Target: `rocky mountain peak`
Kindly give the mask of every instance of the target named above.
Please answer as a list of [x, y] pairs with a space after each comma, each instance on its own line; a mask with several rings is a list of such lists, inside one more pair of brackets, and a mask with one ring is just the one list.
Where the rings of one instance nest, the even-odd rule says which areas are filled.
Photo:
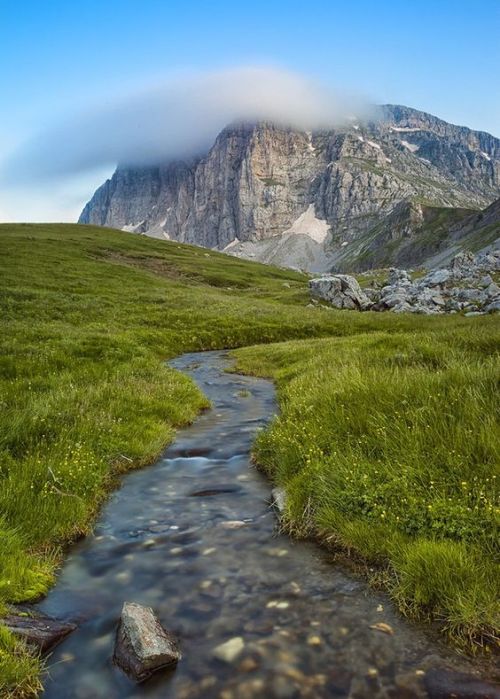
[[[207, 153], [198, 158], [143, 167], [119, 166], [112, 178], [102, 185], [82, 213], [80, 222], [112, 226], [167, 239], [173, 239], [227, 251], [237, 255], [319, 271], [364, 268], [393, 256], [430, 221], [435, 223], [438, 210], [460, 211], [480, 210], [500, 196], [500, 140], [488, 134], [449, 124], [431, 115], [402, 106], [383, 105], [374, 120], [363, 122], [354, 120], [345, 127], [311, 133], [267, 122], [230, 124], [222, 130]], [[404, 248], [412, 261], [419, 262], [435, 248], [425, 243], [420, 257], [418, 243]]]

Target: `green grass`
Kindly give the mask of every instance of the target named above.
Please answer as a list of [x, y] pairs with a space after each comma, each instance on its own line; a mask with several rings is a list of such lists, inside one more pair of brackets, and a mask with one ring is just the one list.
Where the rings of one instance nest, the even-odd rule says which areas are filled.
[[498, 350], [500, 337], [498, 318], [488, 317], [481, 325], [467, 326], [460, 320], [435, 323], [431, 330], [416, 319], [412, 331], [390, 335], [386, 332], [363, 334], [345, 338], [298, 341], [238, 350], [237, 355], [240, 370], [274, 378], [278, 382], [281, 413], [255, 444], [255, 458], [268, 475], [288, 493], [285, 527], [298, 536], [314, 536], [375, 570], [373, 578], [387, 588], [406, 615], [437, 620], [452, 640], [470, 648], [493, 645], [499, 634], [500, 571], [498, 565], [499, 482], [498, 381]]
[[[89, 531], [98, 510], [120, 472], [152, 462], [174, 435], [176, 428], [191, 421], [208, 402], [191, 381], [165, 365], [165, 360], [186, 351], [230, 348], [304, 338], [339, 337], [317, 344], [318, 352], [330, 346], [324, 371], [326, 384], [314, 383], [319, 396], [337, 391], [339, 358], [355, 372], [370, 342], [380, 342], [380, 352], [391, 352], [392, 345], [415, 328], [425, 337], [454, 330], [453, 350], [464, 346], [463, 372], [476, 372], [476, 345], [492, 350], [495, 318], [424, 318], [387, 314], [339, 312], [308, 306], [307, 279], [304, 275], [241, 260], [210, 251], [87, 225], [0, 225], [0, 310], [2, 321], [0, 353], [0, 615], [8, 603], [35, 600], [48, 590], [67, 544]], [[2, 629], [0, 637], [0, 696], [31, 696], [36, 690], [41, 665]], [[268, 364], [281, 351], [291, 373], [301, 374], [299, 359], [314, 362], [314, 344], [307, 343], [270, 349]], [[383, 392], [371, 405], [378, 420], [389, 419], [393, 397], [382, 381]], [[331, 443], [349, 432], [349, 420], [333, 432], [327, 414], [323, 431]], [[486, 433], [490, 411], [483, 414], [470, 414]], [[419, 352], [409, 349], [393, 351], [418, 363]], [[474, 374], [477, 390], [480, 395], [488, 374]], [[312, 398], [311, 388], [304, 387], [304, 397]], [[288, 407], [284, 405], [283, 420], [287, 419]], [[359, 391], [365, 390], [360, 376]]]

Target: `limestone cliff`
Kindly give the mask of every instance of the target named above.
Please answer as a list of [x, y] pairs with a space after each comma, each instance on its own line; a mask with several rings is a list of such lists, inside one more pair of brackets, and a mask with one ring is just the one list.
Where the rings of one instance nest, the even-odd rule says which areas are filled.
[[[270, 262], [316, 270], [366, 268], [383, 259], [389, 264], [406, 238], [421, 230], [433, 208], [483, 209], [500, 196], [500, 140], [488, 134], [454, 126], [425, 113], [403, 107], [387, 105], [379, 109], [376, 120], [365, 123], [354, 121], [342, 128], [314, 133], [303, 132], [266, 123], [229, 125], [220, 133], [210, 151], [202, 157], [145, 167], [119, 166], [112, 178], [101, 186], [82, 212], [79, 222], [97, 224], [200, 245]], [[420, 257], [418, 241], [407, 248], [408, 264]]]

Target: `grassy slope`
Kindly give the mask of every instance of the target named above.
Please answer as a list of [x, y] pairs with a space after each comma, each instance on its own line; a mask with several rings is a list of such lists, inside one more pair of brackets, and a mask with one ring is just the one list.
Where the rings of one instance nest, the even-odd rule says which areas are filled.
[[[415, 326], [415, 318], [388, 314], [355, 314], [306, 307], [308, 301], [304, 276], [194, 248], [99, 228], [64, 225], [0, 225], [0, 309], [3, 329], [0, 338], [0, 540], [0, 607], [8, 602], [35, 599], [49, 587], [63, 545], [87, 531], [93, 517], [119, 471], [150, 462], [172, 438], [176, 427], [192, 419], [207, 402], [189, 380], [163, 365], [163, 360], [185, 351], [239, 346], [297, 338], [358, 335], [360, 344], [373, 330], [400, 335]], [[18, 696], [37, 685], [38, 664], [0, 628], [0, 694], [7, 696], [14, 686]], [[452, 327], [465, 336], [468, 329], [494, 325], [494, 319], [424, 318], [418, 320], [421, 331]]]
[[498, 350], [500, 337], [498, 317], [486, 317], [483, 323], [468, 327], [461, 319], [444, 319], [428, 328], [416, 317], [411, 331], [391, 335], [381, 332], [343, 338], [291, 342], [237, 350], [239, 369], [274, 378], [278, 383], [281, 414], [255, 445], [255, 458], [276, 483], [285, 487], [288, 497], [285, 524], [295, 535], [312, 535], [372, 566], [374, 580], [389, 589], [403, 611], [411, 616], [439, 619], [452, 638], [463, 645], [495, 643], [499, 633], [500, 571], [498, 565], [499, 480], [498, 383]]

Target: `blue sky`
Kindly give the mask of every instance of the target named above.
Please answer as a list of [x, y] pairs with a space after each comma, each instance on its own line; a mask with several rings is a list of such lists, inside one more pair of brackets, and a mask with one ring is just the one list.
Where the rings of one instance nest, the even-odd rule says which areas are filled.
[[[201, 71], [245, 65], [271, 65], [307, 74], [329, 85], [363, 95], [370, 100], [404, 104], [428, 111], [449, 121], [500, 134], [500, 0], [444, 0], [348, 2], [240, 1], [185, 2], [152, 0], [65, 1], [47, 0], [0, 0], [0, 18], [0, 158], [62, 118], [92, 106], [112, 104], [120, 95], [158, 82], [182, 70]], [[0, 220], [71, 220], [104, 173], [88, 172], [48, 188], [45, 182], [33, 183], [27, 188], [0, 194]]]

